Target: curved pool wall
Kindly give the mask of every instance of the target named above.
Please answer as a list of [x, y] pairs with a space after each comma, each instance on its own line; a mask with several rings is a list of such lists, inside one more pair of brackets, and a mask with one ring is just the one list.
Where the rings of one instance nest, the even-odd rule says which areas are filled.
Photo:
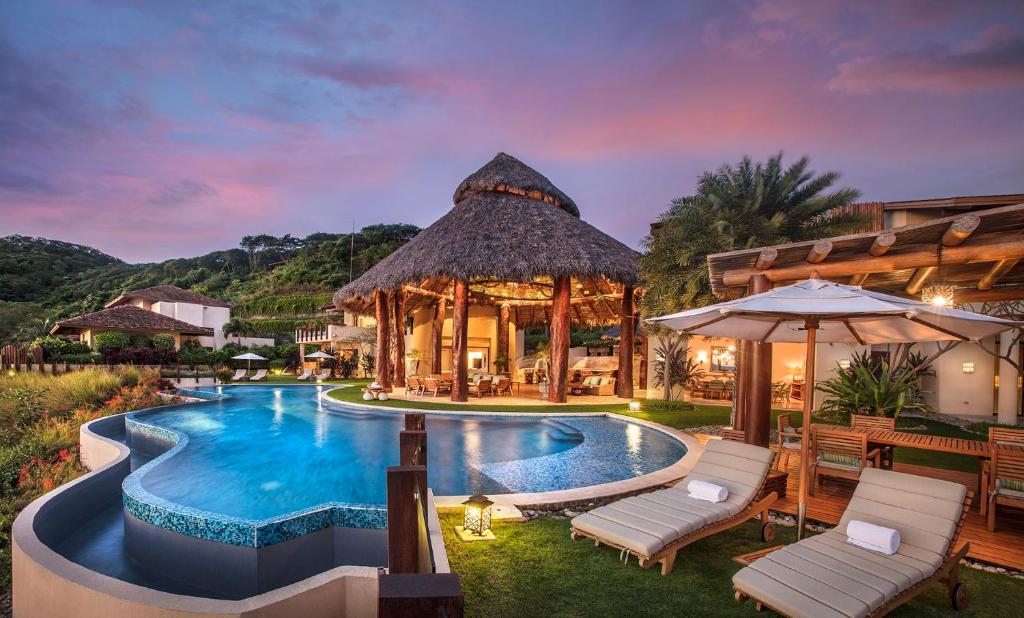
[[131, 469], [133, 455], [128, 447], [119, 441], [124, 437], [124, 414], [95, 420], [83, 426], [80, 433], [83, 460], [92, 471], [50, 492], [34, 501], [19, 514], [12, 527], [13, 597], [14, 615], [21, 617], [47, 617], [59, 615], [92, 618], [128, 615], [139, 618], [199, 617], [336, 616], [372, 616], [376, 614], [378, 570], [372, 567], [339, 566], [292, 584], [264, 593], [236, 600], [210, 598], [206, 595], [176, 593], [119, 579], [71, 560], [57, 551], [65, 539], [115, 502], [120, 501], [121, 483]]

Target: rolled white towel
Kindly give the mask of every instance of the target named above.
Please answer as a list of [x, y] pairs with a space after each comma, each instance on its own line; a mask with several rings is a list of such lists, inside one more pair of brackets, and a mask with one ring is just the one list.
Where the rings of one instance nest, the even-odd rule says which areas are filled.
[[855, 545], [866, 549], [891, 555], [897, 553], [900, 543], [900, 535], [898, 530], [884, 527], [858, 520], [851, 520], [847, 525], [848, 542]]
[[699, 480], [690, 480], [687, 485], [690, 497], [696, 499], [716, 503], [724, 501], [728, 498], [728, 489], [724, 487], [708, 482]]

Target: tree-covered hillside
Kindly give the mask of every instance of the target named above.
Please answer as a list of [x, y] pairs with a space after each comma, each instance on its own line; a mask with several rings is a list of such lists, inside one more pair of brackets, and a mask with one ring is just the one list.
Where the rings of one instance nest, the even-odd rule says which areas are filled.
[[240, 313], [255, 321], [260, 334], [284, 334], [291, 331], [296, 323], [315, 315], [333, 291], [364, 272], [413, 237], [420, 229], [404, 224], [367, 226], [354, 235], [318, 233], [302, 238], [263, 235], [243, 237], [238, 248], [216, 251], [199, 257], [174, 259], [152, 264], [128, 264], [89, 247], [47, 239], [16, 236], [0, 238], [0, 342], [31, 340], [57, 320], [97, 310], [122, 291], [164, 284], [174, 285], [239, 304]]

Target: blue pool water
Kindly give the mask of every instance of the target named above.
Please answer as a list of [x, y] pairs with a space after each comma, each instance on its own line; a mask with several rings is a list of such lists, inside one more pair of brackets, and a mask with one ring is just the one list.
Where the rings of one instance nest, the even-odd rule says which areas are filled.
[[[191, 509], [251, 520], [275, 518], [327, 503], [386, 504], [385, 467], [398, 464], [398, 435], [404, 419], [398, 414], [321, 404], [315, 387], [240, 386], [223, 389], [230, 396], [219, 401], [150, 411], [135, 416], [142, 423], [187, 434], [188, 442], [181, 450], [136, 473], [142, 488], [159, 499]], [[686, 454], [683, 445], [658, 430], [603, 417], [480, 417], [427, 415], [429, 484], [437, 495], [495, 494], [560, 490], [631, 478], [669, 466]]]

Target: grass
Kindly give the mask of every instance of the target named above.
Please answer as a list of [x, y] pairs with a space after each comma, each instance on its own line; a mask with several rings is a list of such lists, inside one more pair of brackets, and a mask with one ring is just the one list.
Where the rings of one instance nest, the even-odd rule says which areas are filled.
[[[730, 577], [741, 568], [731, 557], [765, 547], [759, 536], [760, 526], [755, 521], [696, 543], [682, 550], [672, 573], [662, 577], [658, 568], [640, 569], [634, 558], [625, 566], [618, 559], [618, 551], [605, 547], [595, 549], [591, 541], [569, 539], [569, 520], [545, 517], [525, 523], [498, 523], [493, 527], [498, 539], [492, 542], [462, 543], [454, 536], [453, 527], [461, 522], [457, 515], [442, 515], [446, 546], [453, 571], [460, 575], [466, 602], [466, 616], [568, 617], [575, 616], [756, 616], [752, 603], [735, 604]], [[961, 568], [962, 578], [969, 586], [972, 608], [965, 614], [951, 610], [945, 588], [937, 585], [892, 615], [915, 616], [1004, 616], [1010, 608], [1024, 605], [1024, 582], [1002, 575]], [[794, 541], [795, 529], [778, 527], [776, 543], [785, 544]]]

